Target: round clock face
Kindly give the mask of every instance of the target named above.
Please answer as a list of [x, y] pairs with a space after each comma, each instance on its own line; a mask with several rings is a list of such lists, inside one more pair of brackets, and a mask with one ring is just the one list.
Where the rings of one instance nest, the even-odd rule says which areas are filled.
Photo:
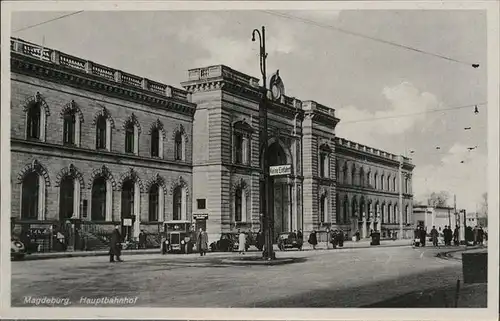
[[277, 85], [273, 85], [271, 91], [272, 91], [272, 95], [274, 99], [279, 99], [281, 95], [281, 92], [278, 86]]

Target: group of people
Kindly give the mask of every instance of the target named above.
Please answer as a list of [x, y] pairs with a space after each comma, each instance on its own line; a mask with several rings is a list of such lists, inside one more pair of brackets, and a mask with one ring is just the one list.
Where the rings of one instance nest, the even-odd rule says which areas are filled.
[[[433, 246], [437, 247], [439, 244], [439, 238], [442, 233], [445, 246], [452, 246], [450, 245], [458, 246], [460, 243], [460, 227], [457, 225], [453, 231], [450, 226], [446, 225], [441, 232], [437, 230], [434, 225], [429, 233]], [[473, 245], [482, 244], [484, 243], [485, 234], [486, 234], [481, 226], [473, 228], [469, 226], [465, 230], [465, 240], [467, 244], [473, 243]], [[428, 234], [426, 230], [423, 226], [419, 226], [415, 231], [415, 244], [418, 246], [425, 246]]]

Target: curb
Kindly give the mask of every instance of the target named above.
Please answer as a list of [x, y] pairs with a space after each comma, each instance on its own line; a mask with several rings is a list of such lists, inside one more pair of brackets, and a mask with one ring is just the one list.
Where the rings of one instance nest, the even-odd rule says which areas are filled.
[[[20, 261], [41, 260], [54, 259], [67, 258], [86, 257], [103, 256], [107, 256], [110, 254], [107, 252], [96, 252], [91, 251], [87, 252], [76, 252], [43, 254], [44, 255], [34, 254], [28, 254]], [[160, 250], [152, 251], [127, 250], [129, 251], [123, 251], [122, 254], [127, 255], [155, 254], [160, 254]]]
[[458, 249], [442, 252], [437, 253], [436, 256], [437, 257], [442, 259], [449, 260], [462, 261], [462, 259], [460, 258], [454, 257], [454, 255], [453, 254], [458, 252], [462, 252], [462, 253], [473, 250], [481, 249], [483, 247], [470, 247], [468, 248], [464, 248]]
[[[50, 259], [72, 258], [81, 257], [108, 256], [109, 255], [107, 251], [103, 252], [89, 251], [88, 252], [82, 251], [76, 252], [65, 252], [45, 254], [31, 254], [25, 255], [23, 259], [15, 261], [49, 260]], [[347, 250], [369, 248], [399, 247], [403, 247], [410, 246], [410, 244], [382, 244], [378, 246], [372, 246], [368, 244], [359, 246], [345, 246], [342, 248], [332, 249], [334, 248], [326, 248], [322, 247], [315, 250], [316, 251], [343, 250]], [[125, 250], [121, 253], [124, 255], [137, 255], [156, 254], [160, 254], [160, 249], [154, 249], [150, 250]], [[312, 247], [307, 247], [302, 249], [305, 251], [314, 251]], [[257, 253], [261, 252], [256, 250], [257, 251], [248, 251]], [[279, 252], [284, 252], [282, 251], [276, 251]]]

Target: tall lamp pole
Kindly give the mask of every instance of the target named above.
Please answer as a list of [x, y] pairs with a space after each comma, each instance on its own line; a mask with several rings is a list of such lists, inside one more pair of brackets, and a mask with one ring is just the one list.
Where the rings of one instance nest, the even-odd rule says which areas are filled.
[[262, 114], [264, 126], [262, 134], [262, 139], [264, 143], [263, 158], [264, 186], [265, 191], [262, 200], [264, 212], [263, 215], [263, 227], [265, 238], [265, 243], [264, 258], [271, 260], [276, 258], [273, 250], [272, 229], [271, 205], [270, 198], [270, 180], [268, 158], [268, 126], [267, 103], [267, 87], [266, 64], [267, 53], [265, 47], [265, 27], [262, 25], [262, 32], [255, 28], [252, 33], [252, 41], [256, 40], [255, 34], [258, 34], [260, 49], [260, 66], [263, 82], [262, 91], [262, 97], [260, 109]]

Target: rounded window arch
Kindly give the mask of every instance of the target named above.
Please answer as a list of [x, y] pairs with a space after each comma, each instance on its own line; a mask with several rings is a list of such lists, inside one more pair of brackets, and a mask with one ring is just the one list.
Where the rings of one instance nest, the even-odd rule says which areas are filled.
[[92, 184], [91, 191], [91, 221], [105, 221], [106, 217], [106, 206], [107, 202], [108, 186], [106, 178], [104, 176], [100, 176], [95, 178]]
[[42, 139], [42, 111], [41, 104], [37, 102], [33, 102], [28, 106], [27, 113], [27, 139]]
[[174, 144], [175, 146], [175, 160], [184, 160], [184, 151], [183, 136], [181, 132], [177, 132], [175, 136]]
[[107, 118], [103, 115], [99, 115], [96, 121], [96, 149], [105, 149], [109, 148], [107, 136], [108, 136], [108, 124]]
[[182, 186], [178, 186], [174, 188], [173, 193], [173, 220], [181, 220], [182, 218], [182, 210], [183, 206], [182, 197]]
[[40, 179], [39, 174], [33, 171], [29, 173], [23, 178], [22, 183], [22, 191], [21, 214], [21, 218], [29, 220], [37, 220], [39, 217], [39, 212], [40, 184]]
[[148, 217], [150, 222], [158, 222], [159, 220], [160, 209], [161, 211], [160, 204], [160, 187], [158, 183], [153, 183], [149, 189], [148, 194], [149, 206], [148, 213]]
[[136, 146], [135, 145], [135, 127], [133, 123], [132, 122], [128, 122], [125, 126], [125, 152], [128, 153], [135, 153]]
[[59, 186], [60, 190], [59, 211], [59, 220], [64, 221], [73, 217], [75, 213], [74, 214], [75, 198], [75, 187], [74, 178], [70, 176], [65, 176], [61, 181]]

